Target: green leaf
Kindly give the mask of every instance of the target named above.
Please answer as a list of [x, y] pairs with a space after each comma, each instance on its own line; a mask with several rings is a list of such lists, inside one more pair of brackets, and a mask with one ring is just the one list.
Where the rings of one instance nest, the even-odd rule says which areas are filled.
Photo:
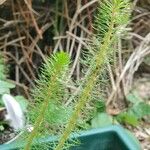
[[3, 125], [0, 125], [0, 131], [4, 131], [4, 129], [5, 129]]
[[0, 80], [0, 94], [9, 93], [10, 91], [10, 89], [15, 88], [15, 85], [6, 81], [4, 81]]
[[[68, 121], [69, 118], [72, 113], [72, 109], [73, 111], [72, 107], [67, 107], [61, 106], [59, 110], [58, 111], [57, 117], [55, 121], [57, 125], [58, 124], [63, 124]], [[54, 113], [55, 113], [55, 112], [54, 111]]]
[[[130, 5], [129, 0], [110, 0], [102, 0], [104, 1], [99, 1], [100, 5], [98, 8], [95, 21], [95, 29], [97, 32], [97, 36], [98, 34], [99, 38], [103, 38], [105, 34], [109, 29], [109, 25], [112, 20], [112, 18], [115, 23], [117, 30], [120, 30], [120, 26], [127, 24], [127, 23], [129, 19], [130, 13]], [[115, 10], [115, 17], [112, 17], [112, 15], [114, 12]]]
[[135, 104], [139, 103], [143, 101], [140, 97], [136, 91], [132, 91], [134, 92], [129, 93], [126, 97], [128, 101], [134, 104]]
[[144, 102], [140, 102], [140, 103], [133, 105], [133, 107], [128, 111], [133, 114], [139, 119], [140, 119], [145, 116], [148, 115], [150, 115], [150, 105]]
[[67, 76], [68, 68], [70, 62], [70, 58], [68, 54], [64, 52], [59, 52], [49, 57], [43, 65], [41, 69], [41, 74], [36, 82], [37, 84], [36, 88], [32, 91], [32, 93], [34, 101], [30, 104], [29, 109], [29, 120], [33, 125], [34, 123], [34, 128], [33, 132], [31, 132], [27, 138], [27, 144], [25, 149], [30, 149], [31, 144], [35, 137], [36, 137], [40, 134], [44, 134], [45, 133], [49, 134], [49, 130], [50, 130], [52, 126], [58, 128], [54, 124], [58, 123], [60, 125], [64, 124], [68, 118], [70, 112], [68, 110], [68, 106], [67, 109], [64, 105], [63, 98], [66, 91], [65, 88], [66, 88], [62, 82], [63, 80], [64, 82], [67, 80]]
[[137, 126], [138, 124], [138, 119], [135, 115], [128, 112], [123, 112], [121, 113], [116, 117], [118, 121], [122, 123], [126, 123], [132, 125], [133, 126]]
[[4, 104], [1, 98], [0, 99], [0, 107], [3, 107], [4, 105]]
[[96, 117], [92, 119], [91, 124], [92, 124], [92, 128], [104, 127], [108, 125], [111, 125], [113, 122], [113, 120], [111, 116], [106, 113], [98, 113]]
[[27, 98], [26, 100], [23, 96], [16, 96], [15, 98], [18, 103], [19, 103], [21, 107], [23, 112], [27, 112], [27, 108], [28, 104]]
[[100, 112], [105, 112], [106, 110], [105, 102], [103, 100], [99, 100], [99, 102], [98, 100], [96, 104], [97, 112], [102, 113]]
[[144, 58], [144, 62], [149, 65], [150, 65], [150, 56], [148, 54], [147, 57]]
[[5, 72], [4, 69], [5, 71], [4, 67], [5, 67], [3, 64], [2, 65], [0, 61], [0, 79], [2, 80], [6, 78]]

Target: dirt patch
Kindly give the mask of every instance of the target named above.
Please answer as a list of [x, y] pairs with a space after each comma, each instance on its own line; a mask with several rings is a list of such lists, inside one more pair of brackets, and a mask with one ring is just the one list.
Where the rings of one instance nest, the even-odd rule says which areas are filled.
[[4, 143], [9, 141], [13, 139], [16, 135], [16, 134], [12, 128], [8, 127], [6, 127], [4, 131], [0, 131], [0, 144], [4, 144]]

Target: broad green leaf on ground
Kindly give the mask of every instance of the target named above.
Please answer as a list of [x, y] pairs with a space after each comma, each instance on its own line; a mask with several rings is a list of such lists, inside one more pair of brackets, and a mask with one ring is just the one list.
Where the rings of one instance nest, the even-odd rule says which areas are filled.
[[133, 91], [126, 96], [126, 97], [128, 101], [134, 104], [135, 104], [139, 103], [143, 101], [140, 97], [136, 91]]
[[142, 117], [150, 115], [150, 105], [144, 102], [140, 102], [140, 103], [133, 105], [133, 106], [129, 111], [130, 114], [133, 114], [139, 119], [143, 118]]
[[93, 118], [91, 122], [92, 128], [105, 127], [105, 126], [113, 124], [113, 118], [109, 115], [106, 113], [98, 113], [95, 118]]
[[98, 100], [96, 104], [97, 112], [102, 113], [100, 112], [105, 112], [106, 110], [105, 102], [103, 100], [99, 100], [99, 102]]
[[[62, 106], [58, 107], [54, 106], [53, 109], [51, 106], [52, 110], [48, 111], [53, 115], [53, 118], [49, 118], [49, 120], [47, 117], [47, 121], [48, 120], [53, 124], [57, 124], [55, 125], [59, 124], [63, 124], [67, 122], [72, 112], [72, 107], [66, 107]], [[57, 110], [57, 114], [56, 112]]]
[[123, 112], [119, 114], [116, 118], [120, 123], [125, 123], [135, 126], [139, 125], [138, 124], [138, 118], [133, 114], [129, 112]]
[[16, 96], [15, 98], [18, 103], [19, 103], [21, 107], [23, 112], [27, 112], [27, 108], [28, 104], [27, 98], [26, 100], [23, 96]]
[[0, 80], [0, 94], [9, 93], [11, 88], [15, 88], [15, 85], [6, 81], [4, 81]]

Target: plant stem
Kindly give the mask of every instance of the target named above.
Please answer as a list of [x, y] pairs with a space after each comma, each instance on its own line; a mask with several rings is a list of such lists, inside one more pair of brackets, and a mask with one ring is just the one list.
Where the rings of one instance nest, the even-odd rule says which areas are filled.
[[34, 126], [34, 128], [30, 135], [29, 136], [28, 141], [27, 139], [27, 143], [25, 147], [25, 150], [30, 150], [30, 148], [32, 144], [32, 142], [37, 133], [41, 123], [42, 123], [43, 117], [47, 108], [48, 104], [48, 98], [44, 103], [41, 110], [39, 117], [38, 117]]
[[[47, 99], [46, 97], [41, 108], [41, 113], [40, 111], [39, 116], [35, 122], [34, 127], [34, 128], [28, 138], [27, 143], [24, 149], [26, 150], [30, 150], [30, 148], [32, 144], [34, 137], [37, 135], [38, 131], [39, 128], [44, 118], [44, 116], [48, 106], [50, 97], [51, 97], [53, 91], [49, 90], [52, 89], [54, 89], [55, 85], [56, 84], [54, 84], [56, 80], [56, 76], [53, 76], [50, 80], [51, 83], [54, 83], [50, 85], [52, 86], [50, 86], [48, 91], [52, 91], [50, 92], [48, 92]], [[59, 73], [59, 69], [58, 69], [55, 75], [58, 73]]]
[[83, 108], [85, 104], [88, 100], [94, 87], [96, 83], [98, 74], [99, 74], [100, 70], [104, 63], [109, 53], [108, 51], [109, 45], [110, 47], [113, 32], [115, 16], [115, 5], [114, 8], [112, 12], [112, 15], [110, 24], [108, 32], [106, 33], [104, 38], [103, 43], [101, 46], [101, 48], [98, 53], [96, 57], [96, 59], [95, 64], [96, 64], [94, 69], [92, 73], [88, 76], [87, 81], [87, 83], [80, 96], [77, 104], [75, 108], [75, 110], [72, 115], [70, 119], [64, 132], [63, 133], [62, 137], [61, 137], [59, 142], [55, 149], [56, 150], [60, 150], [62, 149], [72, 130], [75, 128], [77, 120], [81, 111]]
[[[24, 149], [26, 150], [30, 150], [33, 141], [39, 132], [39, 128], [41, 127], [42, 128], [41, 124], [42, 124], [44, 119], [46, 115], [50, 115], [52, 114], [47, 114], [47, 110], [50, 104], [57, 99], [54, 98], [54, 95], [57, 95], [58, 91], [59, 93], [60, 87], [59, 88], [60, 82], [57, 80], [61, 77], [60, 76], [62, 77], [64, 73], [65, 73], [69, 63], [69, 55], [61, 52], [53, 56], [56, 56], [47, 61], [47, 65], [46, 63], [44, 68], [43, 68], [45, 72], [41, 75], [41, 79], [39, 79], [38, 86], [37, 88], [41, 87], [39, 89], [43, 91], [38, 92], [34, 94], [34, 99], [35, 97], [37, 101], [40, 94], [41, 97], [43, 97], [43, 99], [38, 102], [41, 103], [40, 110], [38, 117], [33, 120], [35, 122], [34, 124], [34, 128], [27, 138], [26, 144]], [[42, 92], [44, 91], [45, 94], [41, 96], [40, 93], [44, 93]], [[51, 71], [46, 71], [46, 69], [51, 69]], [[34, 109], [33, 112], [34, 113], [39, 113], [37, 111], [34, 112]], [[43, 88], [43, 84], [44, 84], [46, 84], [46, 88], [45, 85]], [[45, 77], [46, 78], [44, 79], [44, 75]], [[43, 82], [45, 80], [46, 81], [43, 83]], [[46, 77], [45, 74], [47, 75], [48, 74]], [[47, 79], [48, 77], [49, 79], [49, 80]], [[38, 93], [38, 95], [36, 94]], [[42, 76], [43, 74], [43, 77]], [[45, 83], [46, 82], [48, 83]]]

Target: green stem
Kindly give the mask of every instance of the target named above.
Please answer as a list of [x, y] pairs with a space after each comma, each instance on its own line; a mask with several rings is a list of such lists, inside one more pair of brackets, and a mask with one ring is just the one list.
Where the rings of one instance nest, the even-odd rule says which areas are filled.
[[33, 140], [36, 136], [38, 133], [39, 128], [41, 125], [43, 121], [44, 117], [44, 116], [46, 113], [48, 106], [50, 102], [49, 101], [53, 99], [51, 98], [55, 92], [56, 92], [60, 89], [56, 89], [57, 85], [57, 75], [61, 74], [62, 71], [64, 66], [62, 65], [64, 64], [60, 64], [60, 66], [56, 65], [55, 68], [56, 66], [56, 70], [53, 74], [51, 78], [50, 76], [49, 84], [47, 85], [49, 85], [47, 90], [47, 94], [46, 94], [42, 105], [40, 109], [41, 110], [39, 114], [39, 115], [35, 121], [34, 128], [29, 136], [27, 140], [27, 144], [26, 144], [24, 149], [26, 150], [30, 150], [30, 149], [32, 145]]
[[41, 110], [39, 117], [38, 117], [34, 126], [34, 129], [33, 130], [29, 136], [28, 141], [27, 139], [27, 143], [25, 147], [25, 150], [30, 150], [30, 148], [32, 144], [32, 142], [37, 133], [40, 126], [44, 117], [43, 117], [45, 113], [46, 109], [47, 111], [48, 103], [48, 98], [44, 103]]
[[57, 68], [59, 69], [55, 72], [55, 76], [52, 77], [49, 82], [51, 83], [49, 87], [48, 91], [52, 91], [51, 92], [48, 92], [48, 94], [45, 99], [41, 108], [41, 110], [39, 114], [39, 116], [36, 120], [34, 126], [34, 128], [29, 136], [27, 140], [27, 143], [24, 149], [26, 150], [30, 150], [30, 148], [32, 145], [33, 140], [36, 135], [37, 135], [38, 131], [39, 128], [44, 118], [44, 116], [48, 107], [50, 96], [51, 98], [51, 94], [53, 93], [52, 89], [53, 90], [56, 85], [53, 83], [55, 83], [57, 74], [61, 73], [60, 72], [60, 68]]
[[97, 55], [96, 60], [96, 66], [93, 71], [88, 77], [87, 83], [83, 91], [75, 108], [75, 110], [72, 115], [62, 136], [59, 141], [58, 145], [56, 146], [55, 150], [61, 150], [63, 147], [66, 141], [69, 137], [70, 134], [75, 127], [76, 125], [77, 120], [81, 111], [88, 100], [94, 87], [96, 83], [96, 80], [101, 68], [103, 65], [109, 53], [108, 54], [108, 49], [110, 45], [113, 32], [114, 24], [115, 15], [114, 17], [115, 12], [115, 9], [114, 7], [112, 14], [112, 16], [108, 32], [106, 34], [103, 41], [104, 41], [102, 45], [101, 44], [101, 48]]

